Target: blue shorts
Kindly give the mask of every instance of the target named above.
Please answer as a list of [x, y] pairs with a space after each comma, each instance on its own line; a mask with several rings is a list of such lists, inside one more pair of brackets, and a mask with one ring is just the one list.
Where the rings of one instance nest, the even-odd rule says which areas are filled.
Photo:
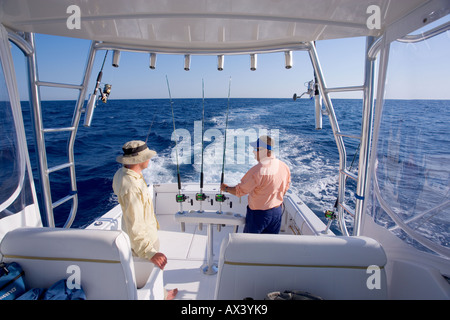
[[282, 205], [271, 209], [265, 210], [252, 210], [247, 206], [246, 222], [243, 233], [251, 233], [274, 234], [278, 234], [280, 230], [281, 225], [282, 211]]

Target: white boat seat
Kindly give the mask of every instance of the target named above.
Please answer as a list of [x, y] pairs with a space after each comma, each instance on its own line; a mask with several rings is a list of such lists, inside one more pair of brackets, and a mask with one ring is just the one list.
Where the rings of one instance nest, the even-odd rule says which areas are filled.
[[[37, 228], [20, 228], [9, 232], [5, 236], [0, 245], [0, 252], [5, 262], [15, 261], [21, 265], [25, 272], [25, 280], [27, 288], [47, 288], [59, 280], [69, 278], [73, 273], [69, 267], [73, 265], [79, 267], [80, 275], [79, 279], [87, 298], [95, 300], [104, 299], [133, 300], [142, 296], [138, 293], [133, 260], [128, 236], [123, 231], [77, 229]], [[148, 278], [154, 282], [160, 276], [156, 275]], [[143, 294], [149, 298], [153, 294]], [[146, 288], [152, 287], [149, 283]]]
[[[268, 293], [276, 291], [293, 290], [305, 291], [326, 299], [387, 299], [386, 275], [384, 268], [387, 261], [385, 253], [380, 244], [371, 238], [361, 237], [313, 236], [278, 235], [243, 234], [230, 234], [228, 238], [224, 239], [221, 246], [215, 299], [241, 300], [245, 298], [264, 299]], [[377, 266], [378, 270], [368, 269], [369, 266]]]

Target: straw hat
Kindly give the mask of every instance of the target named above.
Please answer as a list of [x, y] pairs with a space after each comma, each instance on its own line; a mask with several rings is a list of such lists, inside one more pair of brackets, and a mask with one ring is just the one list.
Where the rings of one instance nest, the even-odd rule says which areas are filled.
[[130, 141], [124, 144], [122, 148], [123, 152], [123, 155], [118, 156], [116, 159], [117, 162], [124, 164], [137, 164], [142, 163], [150, 159], [156, 155], [156, 151], [150, 150], [145, 142], [138, 140], [133, 140], [135, 141]]

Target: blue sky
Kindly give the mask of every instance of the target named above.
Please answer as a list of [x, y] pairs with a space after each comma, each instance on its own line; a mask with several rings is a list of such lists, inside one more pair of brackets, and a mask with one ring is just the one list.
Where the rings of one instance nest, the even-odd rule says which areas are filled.
[[[112, 54], [110, 50], [103, 72], [103, 82], [112, 84], [111, 99], [150, 98], [168, 98], [165, 76], [169, 78], [173, 98], [197, 98], [202, 96], [202, 78], [205, 83], [205, 98], [226, 98], [228, 93], [228, 81], [232, 78], [231, 97], [272, 98], [291, 98], [294, 93], [300, 94], [306, 90], [304, 84], [314, 77], [308, 54], [304, 52], [294, 52], [292, 69], [284, 69], [284, 53], [260, 54], [256, 71], [250, 71], [250, 57], [246, 55], [225, 56], [224, 71], [217, 71], [217, 56], [191, 56], [191, 71], [184, 71], [184, 55], [157, 55], [156, 70], [149, 69], [149, 54], [122, 52], [119, 69], [111, 66]], [[413, 98], [450, 99], [450, 88], [448, 74], [450, 74], [450, 31], [421, 44], [398, 45], [392, 46], [392, 71], [388, 80], [387, 98]], [[40, 80], [47, 81], [80, 84], [87, 59], [90, 42], [86, 40], [65, 38], [37, 34], [36, 38]], [[317, 49], [328, 87], [361, 85], [363, 80], [363, 56], [365, 45], [365, 38], [317, 41]], [[18, 49], [13, 49], [20, 92], [22, 101], [29, 99], [26, 84], [26, 64]], [[77, 98], [73, 90], [44, 88], [40, 91], [44, 100], [73, 99]], [[102, 51], [97, 55], [88, 93], [92, 92], [104, 55]], [[361, 93], [345, 93], [333, 95], [338, 98], [361, 98]], [[436, 50], [439, 46], [444, 50]]]

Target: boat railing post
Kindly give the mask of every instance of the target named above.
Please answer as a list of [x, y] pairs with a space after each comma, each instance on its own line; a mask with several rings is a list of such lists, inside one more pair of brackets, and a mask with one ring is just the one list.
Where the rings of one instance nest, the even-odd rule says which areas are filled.
[[43, 203], [45, 211], [45, 219], [44, 223], [49, 227], [55, 227], [51, 194], [50, 183], [47, 172], [48, 168], [44, 134], [43, 129], [43, 121], [39, 87], [36, 85], [38, 81], [38, 73], [34, 33], [24, 33], [25, 40], [31, 45], [32, 50], [27, 57], [28, 76], [31, 110], [34, 124], [33, 128], [38, 164], [38, 173], [40, 180], [40, 186]]
[[[63, 228], [69, 228], [75, 219], [78, 207], [78, 194], [76, 180], [74, 152], [74, 147], [77, 131], [83, 108], [86, 92], [94, 62], [96, 50], [94, 41], [92, 42], [85, 70], [83, 81], [81, 85], [77, 85], [39, 81], [37, 62], [35, 47], [35, 39], [33, 33], [25, 33], [24, 38], [31, 50], [27, 50], [28, 72], [30, 99], [33, 121], [34, 136], [37, 151], [38, 171], [42, 196], [45, 210], [45, 225], [49, 227], [55, 227], [54, 214], [54, 208], [68, 201], [72, 201], [70, 212]], [[40, 90], [41, 86], [72, 89], [79, 90], [79, 94], [72, 119], [72, 123], [70, 127], [58, 128], [44, 128], [41, 103]], [[60, 132], [66, 131], [70, 132], [66, 149], [68, 162], [49, 168], [48, 163], [44, 133]], [[69, 168], [69, 175], [71, 187], [69, 194], [58, 201], [52, 202], [50, 181], [49, 174], [66, 168]]]
[[[345, 190], [345, 174], [343, 174], [346, 168], [346, 152], [342, 136], [337, 134], [340, 131], [335, 112], [327, 88], [322, 70], [314, 43], [310, 42], [308, 51], [316, 77], [317, 77], [318, 85], [323, 97], [323, 101], [325, 105], [330, 121], [331, 126], [333, 131], [339, 154], [339, 179], [338, 198], [340, 202], [344, 202]], [[348, 232], [345, 223], [343, 215], [344, 211], [342, 207], [338, 205], [338, 217], [340, 228], [344, 235], [348, 236]]]
[[365, 197], [365, 192], [367, 188], [369, 169], [369, 160], [372, 134], [374, 102], [374, 80], [375, 58], [369, 58], [369, 50], [375, 41], [375, 37], [367, 37], [366, 44], [365, 64], [364, 83], [363, 110], [361, 132], [360, 153], [359, 160], [357, 184], [355, 198], [356, 196], [356, 202], [353, 235], [356, 236], [360, 235], [360, 230]]

